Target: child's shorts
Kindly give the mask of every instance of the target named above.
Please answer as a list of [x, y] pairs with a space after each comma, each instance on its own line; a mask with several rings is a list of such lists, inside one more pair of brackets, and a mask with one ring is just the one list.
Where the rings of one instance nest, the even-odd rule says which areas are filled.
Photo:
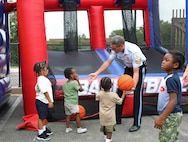
[[76, 103], [76, 105], [74, 104], [64, 103], [65, 114], [67, 115], [71, 115], [77, 113], [79, 113], [79, 107]]
[[41, 101], [36, 99], [35, 103], [36, 105], [37, 111], [40, 119], [42, 119], [42, 120], [47, 118], [48, 112], [48, 104], [46, 104], [42, 102]]
[[100, 131], [103, 132], [111, 132], [116, 131], [116, 125], [111, 125], [109, 126], [101, 126]]

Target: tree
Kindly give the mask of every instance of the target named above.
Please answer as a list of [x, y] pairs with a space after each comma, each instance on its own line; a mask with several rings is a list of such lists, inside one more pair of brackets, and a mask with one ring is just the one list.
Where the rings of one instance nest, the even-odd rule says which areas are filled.
[[[143, 31], [143, 27], [139, 27], [137, 31], [136, 29], [137, 41], [138, 43], [136, 44], [141, 45], [145, 45], [144, 36]], [[110, 35], [109, 34], [109, 38], [114, 37], [112, 36], [119, 35], [124, 36], [123, 31], [122, 29], [120, 29], [112, 31]]]
[[137, 39], [137, 44], [141, 46], [147, 45], [146, 44], [144, 40], [144, 32], [143, 27], [139, 27], [136, 31]]
[[18, 26], [17, 19], [17, 12], [13, 12], [9, 14], [10, 22], [10, 44], [11, 42], [10, 47], [11, 63], [13, 65], [18, 65], [19, 63], [19, 53], [18, 38], [18, 28], [17, 24]]
[[[63, 39], [57, 40], [59, 39], [49, 39], [51, 40], [47, 41], [48, 45], [48, 49], [51, 50], [64, 50], [64, 40]], [[84, 49], [88, 48], [89, 44], [88, 39], [87, 39], [85, 34], [81, 34], [83, 35], [78, 35], [78, 43], [79, 49]]]
[[163, 20], [161, 21], [160, 22], [160, 28], [161, 38], [161, 42], [162, 46], [168, 49], [172, 48], [171, 47], [171, 25], [168, 21], [164, 22]]
[[85, 34], [81, 34], [83, 35], [78, 35], [78, 44], [80, 49], [87, 49], [89, 45], [89, 40], [87, 39]]
[[124, 34], [123, 35], [123, 30], [121, 29], [117, 29], [119, 30], [115, 30], [110, 33], [109, 38], [110, 38], [116, 35], [120, 35], [123, 36]]
[[[167, 22], [169, 21], [163, 22], [165, 21], [160, 21], [160, 26], [161, 42], [162, 46], [163, 46], [168, 49], [170, 49], [171, 45], [171, 23]], [[137, 44], [140, 46], [145, 46], [146, 44], [144, 40], [144, 32], [143, 27], [138, 27], [136, 31], [137, 40]], [[121, 29], [117, 30], [112, 31], [110, 35], [109, 34], [109, 38], [115, 36], [115, 35], [119, 35], [123, 36], [123, 30]]]
[[58, 41], [55, 39], [51, 39], [47, 41], [48, 50], [64, 50], [64, 42], [62, 38], [62, 40], [58, 40]]

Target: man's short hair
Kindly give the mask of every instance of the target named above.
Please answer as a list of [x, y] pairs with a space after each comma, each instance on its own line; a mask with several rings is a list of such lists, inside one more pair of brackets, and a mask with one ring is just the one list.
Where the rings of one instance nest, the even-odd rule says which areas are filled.
[[111, 45], [114, 44], [116, 44], [117, 46], [121, 46], [119, 45], [124, 44], [125, 40], [124, 37], [120, 36], [121, 35], [117, 35], [111, 38]]

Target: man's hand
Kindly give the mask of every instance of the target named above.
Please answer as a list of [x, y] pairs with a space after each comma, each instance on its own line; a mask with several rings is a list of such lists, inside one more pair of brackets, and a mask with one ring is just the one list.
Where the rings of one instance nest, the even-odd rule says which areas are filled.
[[89, 83], [90, 83], [96, 79], [97, 75], [96, 73], [90, 73], [89, 76]]

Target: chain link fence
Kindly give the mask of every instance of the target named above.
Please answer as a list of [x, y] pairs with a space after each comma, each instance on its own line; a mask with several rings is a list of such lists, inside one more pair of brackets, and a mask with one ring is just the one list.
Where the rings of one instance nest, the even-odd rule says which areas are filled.
[[13, 88], [21, 87], [21, 81], [19, 73], [20, 74], [19, 72], [19, 68], [11, 68], [10, 71], [10, 78], [11, 84]]

